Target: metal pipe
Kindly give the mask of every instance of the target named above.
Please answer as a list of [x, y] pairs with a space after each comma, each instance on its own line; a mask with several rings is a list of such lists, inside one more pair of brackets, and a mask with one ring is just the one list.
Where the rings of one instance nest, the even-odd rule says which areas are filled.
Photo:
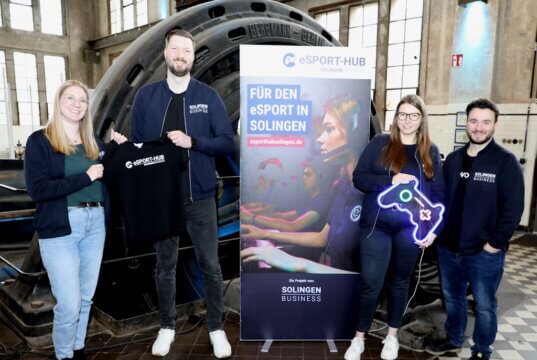
[[533, 89], [534, 85], [535, 73], [537, 58], [537, 32], [536, 37], [534, 45], [534, 51], [532, 71], [530, 87], [530, 92], [529, 96], [527, 112], [526, 116], [525, 135], [523, 147], [523, 152], [521, 161], [521, 165], [524, 165], [526, 161], [526, 157], [527, 141], [528, 135], [529, 123], [531, 112], [531, 104], [535, 99], [537, 103], [537, 98], [534, 99]]
[[13, 125], [11, 109], [10, 90], [9, 84], [7, 81], [7, 72], [4, 64], [0, 69], [2, 77], [4, 90], [6, 109], [6, 123], [8, 139], [8, 158], [13, 159], [15, 158], [14, 150], [13, 131]]
[[17, 266], [13, 264], [8, 260], [2, 256], [0, 256], [0, 260], [7, 264], [7, 265], [13, 269], [18, 273], [21, 275], [25, 276], [34, 277], [41, 276], [47, 273], [45, 272], [47, 271], [43, 271], [35, 273], [30, 273], [20, 270]]
[[[46, 271], [31, 273], [20, 270], [18, 267], [2, 256], [0, 256], [0, 260], [2, 261], [21, 275], [26, 276], [35, 277], [45, 275]], [[150, 256], [156, 255], [156, 252], [147, 253], [115, 259], [103, 261], [102, 265], [110, 264], [125, 261], [133, 260]], [[220, 240], [219, 242], [220, 244], [227, 243], [239, 240], [241, 238], [230, 238], [232, 239]], [[183, 250], [194, 249], [193, 245], [190, 246], [186, 246], [180, 247], [179, 246], [178, 251]]]

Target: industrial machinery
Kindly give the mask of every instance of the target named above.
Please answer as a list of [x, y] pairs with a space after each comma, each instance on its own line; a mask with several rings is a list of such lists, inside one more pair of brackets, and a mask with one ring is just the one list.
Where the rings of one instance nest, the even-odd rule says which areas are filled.
[[[239, 59], [239, 45], [244, 44], [269, 44], [303, 46], [340, 46], [339, 42], [308, 15], [282, 3], [266, 0], [218, 0], [200, 4], [181, 11], [151, 27], [128, 46], [107, 71], [93, 93], [90, 110], [93, 114], [95, 129], [99, 137], [106, 141], [111, 128], [129, 135], [131, 107], [137, 90], [143, 85], [166, 77], [163, 53], [165, 34], [174, 27], [191, 31], [196, 42], [196, 54], [192, 75], [216, 89], [224, 100], [234, 129], [238, 129], [240, 104]], [[22, 173], [22, 160], [0, 161], [0, 183], [7, 185], [0, 189], [0, 254], [8, 265], [1, 269], [0, 302], [0, 314], [26, 342], [30, 347], [37, 348], [51, 344], [52, 309], [54, 301], [40, 260], [38, 246], [31, 227], [31, 217], [35, 205], [24, 191], [25, 185]], [[103, 264], [94, 303], [94, 320], [115, 335], [122, 335], [158, 324], [157, 302], [153, 277], [154, 255], [152, 248], [128, 249], [124, 241], [124, 230], [120, 225], [108, 228]], [[218, 159], [217, 168], [219, 177], [218, 204], [220, 247], [220, 260], [225, 279], [231, 279], [239, 273], [239, 143], [237, 134], [235, 154]], [[186, 314], [192, 309], [191, 304], [201, 297], [200, 275], [187, 234], [181, 238], [177, 280], [179, 313]], [[380, 132], [380, 125], [373, 106], [371, 110], [371, 135]], [[12, 255], [17, 253], [18, 261], [10, 261]]]

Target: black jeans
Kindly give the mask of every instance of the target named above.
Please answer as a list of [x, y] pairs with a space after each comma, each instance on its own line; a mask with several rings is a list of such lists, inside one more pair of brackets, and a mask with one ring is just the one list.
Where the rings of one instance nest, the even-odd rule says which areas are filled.
[[[214, 197], [193, 202], [185, 205], [187, 229], [193, 243], [197, 260], [204, 276], [204, 293], [207, 310], [207, 326], [209, 331], [222, 330], [223, 300], [223, 280], [218, 255], [217, 211]], [[178, 253], [179, 237], [174, 237], [159, 241], [154, 245], [157, 253], [156, 272], [156, 287], [159, 301], [160, 319], [161, 328], [175, 329], [176, 316], [176, 272]]]

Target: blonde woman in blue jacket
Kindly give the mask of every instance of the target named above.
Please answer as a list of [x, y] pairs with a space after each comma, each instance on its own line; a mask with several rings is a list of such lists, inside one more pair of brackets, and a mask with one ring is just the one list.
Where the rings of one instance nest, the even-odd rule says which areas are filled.
[[[34, 226], [37, 233], [42, 260], [50, 282], [52, 293], [56, 300], [52, 336], [56, 359], [84, 358], [84, 345], [92, 299], [96, 288], [105, 240], [105, 223], [104, 204], [106, 196], [104, 187], [98, 180], [103, 176], [103, 167], [99, 162], [99, 156], [102, 146], [94, 136], [91, 116], [88, 110], [89, 98], [86, 86], [79, 81], [68, 80], [59, 87], [55, 96], [52, 117], [45, 129], [34, 132], [27, 141], [25, 155], [25, 177], [29, 194], [37, 204], [34, 219]], [[127, 139], [114, 131], [111, 137], [118, 143]]]

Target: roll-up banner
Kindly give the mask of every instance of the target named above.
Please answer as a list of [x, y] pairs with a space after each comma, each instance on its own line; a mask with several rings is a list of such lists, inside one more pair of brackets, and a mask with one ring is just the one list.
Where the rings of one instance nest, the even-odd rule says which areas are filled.
[[374, 61], [365, 50], [336, 47], [301, 47], [262, 45], [240, 45], [241, 122], [240, 126], [241, 146], [241, 340], [303, 340], [348, 339], [354, 335], [357, 316], [359, 285], [359, 252], [358, 236], [362, 194], [352, 186], [352, 173], [369, 137], [370, 93]]

